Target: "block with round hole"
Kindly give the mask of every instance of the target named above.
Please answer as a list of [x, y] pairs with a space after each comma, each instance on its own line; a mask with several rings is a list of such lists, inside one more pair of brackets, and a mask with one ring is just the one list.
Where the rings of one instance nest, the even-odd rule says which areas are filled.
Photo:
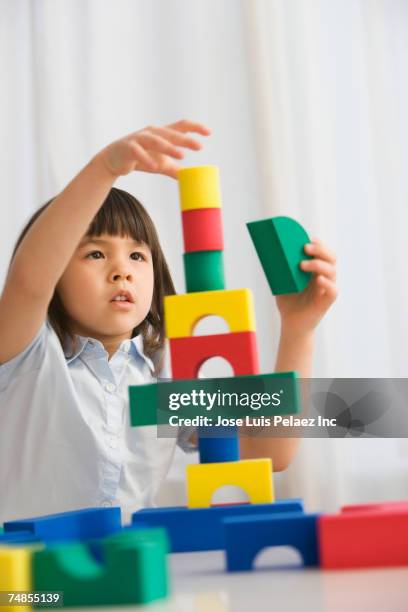
[[170, 339], [169, 342], [173, 379], [197, 378], [201, 366], [208, 360], [214, 357], [222, 357], [231, 365], [235, 376], [259, 373], [259, 363], [256, 334], [255, 332], [242, 332], [175, 338]]
[[186, 467], [187, 502], [188, 508], [203, 508], [210, 507], [213, 494], [221, 487], [227, 485], [232, 485], [240, 487], [246, 492], [251, 503], [263, 504], [274, 501], [274, 496], [272, 474], [272, 460], [266, 459], [259, 459], [244, 460], [221, 463], [211, 463], [191, 464]]
[[227, 517], [223, 519], [227, 568], [228, 571], [248, 571], [252, 569], [255, 558], [262, 549], [271, 546], [292, 546], [298, 550], [305, 566], [319, 566], [318, 536], [317, 529], [319, 515], [295, 512], [282, 512], [282, 513], [250, 515], [237, 517]]
[[198, 321], [207, 316], [215, 315], [224, 318], [228, 325], [231, 332], [255, 331], [255, 316], [252, 293], [249, 289], [235, 289], [231, 290], [208, 291], [166, 296], [164, 301], [165, 313], [166, 334], [168, 338], [186, 337], [193, 335], [194, 327]]

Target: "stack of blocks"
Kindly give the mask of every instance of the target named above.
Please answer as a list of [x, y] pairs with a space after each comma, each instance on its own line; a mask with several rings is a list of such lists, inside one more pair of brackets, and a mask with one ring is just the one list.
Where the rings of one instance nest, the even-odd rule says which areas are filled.
[[[169, 342], [173, 379], [178, 380], [197, 378], [201, 365], [213, 356], [224, 357], [232, 366], [235, 376], [258, 375], [259, 368], [253, 300], [250, 289], [225, 290], [221, 201], [218, 169], [213, 166], [182, 169], [178, 174], [184, 243], [184, 266], [187, 294], [165, 297], [165, 314], [166, 332]], [[228, 570], [248, 568], [252, 562], [252, 558], [240, 567], [249, 545], [245, 540], [229, 536], [236, 524], [240, 530], [241, 521], [257, 531], [256, 537], [252, 539], [257, 549], [271, 543], [265, 533], [259, 531], [261, 525], [266, 524], [268, 529], [278, 516], [289, 517], [293, 515], [303, 527], [306, 519], [308, 538], [313, 540], [314, 517], [305, 517], [301, 500], [274, 501], [271, 459], [240, 460], [238, 435], [235, 429], [223, 437], [204, 427], [199, 432], [199, 447], [200, 463], [188, 465], [186, 474], [187, 496], [187, 508], [147, 509], [133, 514], [133, 525], [146, 524], [166, 527], [172, 552], [203, 550], [226, 549]], [[223, 485], [236, 485], [247, 493], [251, 504], [230, 504], [210, 507], [213, 494]], [[193, 336], [194, 327], [200, 319], [212, 315], [220, 316], [228, 323], [230, 332], [203, 336]], [[254, 243], [265, 242], [274, 226], [268, 220], [255, 227]], [[286, 278], [291, 277], [292, 271], [288, 265], [282, 274]], [[268, 253], [259, 255], [265, 264], [271, 259]], [[275, 248], [287, 265], [284, 251]], [[316, 545], [310, 559], [316, 559]], [[266, 518], [266, 523], [258, 521]]]
[[[249, 289], [225, 290], [223, 252], [224, 246], [222, 224], [220, 186], [218, 168], [213, 165], [183, 169], [178, 173], [184, 245], [184, 265], [187, 294], [165, 297], [165, 312], [166, 332], [169, 342], [173, 379], [197, 378], [200, 367], [207, 360], [216, 356], [224, 357], [231, 365], [236, 376], [258, 374], [259, 368], [255, 328], [255, 319], [252, 295]], [[226, 437], [220, 437], [220, 433], [203, 428], [199, 432], [199, 446], [200, 464], [187, 466], [187, 503], [189, 508], [209, 507], [214, 491], [227, 483], [241, 486], [248, 494], [253, 503], [273, 502], [272, 473], [271, 460], [239, 461], [239, 443], [237, 431], [226, 431]], [[209, 315], [220, 315], [229, 325], [230, 333], [201, 336], [193, 336], [194, 327], [198, 321]]]

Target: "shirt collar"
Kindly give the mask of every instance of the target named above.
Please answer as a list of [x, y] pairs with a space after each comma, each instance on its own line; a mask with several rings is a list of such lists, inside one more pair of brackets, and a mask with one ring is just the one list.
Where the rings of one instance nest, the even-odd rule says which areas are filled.
[[[105, 349], [100, 341], [90, 337], [75, 335], [76, 340], [74, 353], [73, 350], [73, 342], [70, 337], [67, 336], [64, 343], [64, 354], [68, 365], [82, 354], [82, 353], [90, 351], [96, 351], [104, 353]], [[153, 361], [144, 353], [144, 345], [142, 336], [138, 335], [128, 340], [124, 340], [118, 347], [118, 351], [122, 350], [122, 351], [142, 358], [153, 373], [155, 369]]]

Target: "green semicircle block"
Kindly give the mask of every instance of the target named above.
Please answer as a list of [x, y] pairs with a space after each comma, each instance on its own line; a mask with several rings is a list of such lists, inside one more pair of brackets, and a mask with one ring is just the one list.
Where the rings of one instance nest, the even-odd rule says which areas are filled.
[[300, 224], [290, 217], [280, 216], [247, 223], [246, 224], [270, 287], [274, 295], [294, 293], [303, 291], [310, 282], [312, 274], [301, 269], [299, 265], [302, 260], [313, 259], [304, 252], [304, 245], [310, 242], [308, 234]]

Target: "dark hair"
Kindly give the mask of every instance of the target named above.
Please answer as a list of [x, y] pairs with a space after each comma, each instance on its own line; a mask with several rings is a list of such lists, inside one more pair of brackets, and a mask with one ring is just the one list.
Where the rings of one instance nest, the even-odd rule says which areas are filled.
[[[175, 290], [168, 266], [161, 248], [155, 227], [151, 218], [143, 206], [135, 197], [123, 190], [116, 188], [112, 188], [104, 202], [88, 227], [86, 235], [96, 237], [105, 233], [113, 236], [118, 235], [124, 237], [128, 236], [147, 245], [151, 249], [154, 272], [154, 289], [151, 307], [147, 317], [132, 331], [132, 337], [141, 334], [144, 342], [144, 350], [147, 356], [153, 360], [157, 371], [161, 366], [165, 338], [164, 321], [164, 296], [174, 294]], [[73, 334], [69, 327], [69, 318], [56, 289], [48, 307], [48, 318], [62, 345], [67, 334], [74, 341]], [[38, 209], [29, 220], [22, 231], [17, 241], [12, 254], [12, 260], [20, 244], [28, 231], [45, 209], [54, 201], [54, 197]]]

